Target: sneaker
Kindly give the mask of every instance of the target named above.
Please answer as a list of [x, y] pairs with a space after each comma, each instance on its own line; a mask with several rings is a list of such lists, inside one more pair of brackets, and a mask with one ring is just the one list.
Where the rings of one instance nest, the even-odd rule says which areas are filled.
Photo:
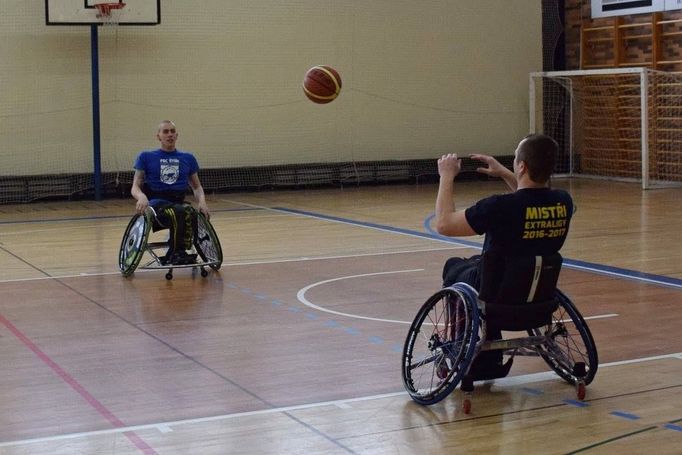
[[179, 265], [183, 265], [196, 264], [197, 262], [197, 254], [189, 254], [185, 251], [180, 251], [175, 253], [171, 258], [173, 264]]
[[188, 265], [197, 263], [197, 254], [189, 254], [185, 251], [179, 251], [169, 255], [163, 256], [159, 258], [162, 265]]

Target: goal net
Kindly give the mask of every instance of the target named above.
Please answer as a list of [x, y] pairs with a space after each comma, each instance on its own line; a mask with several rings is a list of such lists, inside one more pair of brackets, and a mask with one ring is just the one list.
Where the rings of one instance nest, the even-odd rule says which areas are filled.
[[682, 75], [641, 68], [540, 72], [530, 73], [530, 132], [549, 134], [559, 142], [561, 153], [557, 169], [558, 174], [641, 181], [643, 189], [682, 184]]

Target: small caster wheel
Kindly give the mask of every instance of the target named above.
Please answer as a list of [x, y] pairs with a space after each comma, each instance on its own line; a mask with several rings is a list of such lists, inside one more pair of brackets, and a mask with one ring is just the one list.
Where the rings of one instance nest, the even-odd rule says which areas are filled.
[[170, 272], [168, 272], [167, 274], [166, 272], [165, 278], [168, 280], [172, 280], [173, 276], [174, 275]]
[[573, 367], [573, 374], [576, 379], [576, 394], [578, 399], [582, 401], [586, 395], [586, 385], [584, 379], [587, 374], [586, 369], [586, 364], [583, 362], [577, 362]]
[[208, 276], [208, 271], [204, 268], [202, 266], [201, 271], [201, 276], [205, 278], [206, 277]]
[[584, 382], [582, 381], [578, 381], [576, 385], [576, 391], [577, 399], [581, 401], [585, 399], [586, 393], [586, 386]]
[[463, 397], [462, 408], [463, 412], [468, 415], [471, 411], [473, 394], [474, 388], [473, 377], [467, 373], [462, 379], [460, 389], [463, 393]]
[[471, 413], [472, 403], [470, 398], [469, 397], [465, 397], [463, 400], [462, 405], [462, 409], [465, 415], [466, 413], [467, 415]]

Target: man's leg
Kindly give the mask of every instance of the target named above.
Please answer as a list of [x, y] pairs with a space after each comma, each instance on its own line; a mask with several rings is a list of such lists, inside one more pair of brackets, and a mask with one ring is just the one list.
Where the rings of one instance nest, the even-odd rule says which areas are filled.
[[168, 256], [173, 264], [191, 264], [196, 262], [196, 255], [188, 255], [186, 251], [192, 249], [196, 222], [196, 210], [189, 204], [174, 204], [171, 209], [172, 210], [170, 231], [169, 248]]
[[183, 233], [182, 237], [184, 250], [190, 250], [193, 246], [194, 242], [194, 238], [196, 234], [197, 230], [197, 219], [198, 213], [194, 207], [189, 204], [183, 204], [184, 226]]
[[[481, 256], [474, 256], [470, 258], [451, 258], [445, 263], [443, 271], [443, 286], [446, 287], [458, 282], [464, 282], [479, 290], [480, 286], [480, 278], [479, 269]], [[497, 350], [493, 351], [486, 351], [479, 353], [471, 367], [470, 372], [475, 378], [485, 376], [490, 371], [495, 371], [501, 367], [503, 359], [502, 351]], [[486, 340], [496, 340], [501, 338], [501, 331], [492, 325], [487, 323]], [[452, 336], [455, 341], [455, 335], [457, 327], [457, 318], [452, 323], [453, 332]], [[461, 316], [455, 310], [453, 315], [457, 317]]]
[[442, 275], [443, 281], [443, 287], [447, 287], [457, 282], [464, 282], [477, 289], [479, 288], [479, 273], [480, 256], [477, 255], [470, 258], [464, 258], [454, 257], [447, 260], [444, 266]]
[[[183, 263], [186, 256], [185, 250], [191, 248], [192, 244], [192, 227], [191, 214], [184, 204], [175, 204], [168, 202], [162, 202], [154, 205], [154, 211], [156, 215], [154, 226], [154, 231], [165, 229], [169, 230], [168, 249], [161, 261], [165, 264]], [[192, 212], [194, 209], [189, 206]], [[187, 228], [189, 223], [189, 229]]]
[[175, 246], [172, 240], [174, 236], [175, 214], [172, 208], [173, 204], [169, 202], [161, 201], [151, 205], [149, 209], [153, 213], [152, 226], [152, 231], [155, 232], [165, 229], [169, 229], [168, 249], [165, 256], [160, 258], [163, 264], [170, 262], [171, 257], [175, 251]]

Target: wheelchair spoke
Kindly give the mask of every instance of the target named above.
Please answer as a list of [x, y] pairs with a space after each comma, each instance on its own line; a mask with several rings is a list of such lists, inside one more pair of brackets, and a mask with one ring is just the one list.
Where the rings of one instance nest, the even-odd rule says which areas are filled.
[[222, 263], [222, 251], [219, 240], [209, 221], [200, 213], [197, 220], [197, 230], [194, 241], [197, 252], [208, 265], [215, 270], [219, 269]]
[[439, 401], [452, 391], [459, 381], [467, 364], [463, 362], [466, 353], [472, 354], [471, 344], [473, 325], [472, 314], [467, 303], [451, 290], [444, 290], [436, 294], [424, 304], [412, 325], [404, 350], [403, 380], [409, 392], [416, 401], [427, 404]]
[[[545, 335], [548, 339], [544, 347], [537, 348], [539, 353], [553, 370], [566, 381], [573, 384], [579, 380], [588, 385], [594, 377], [598, 365], [597, 352], [590, 332], [582, 317], [571, 301], [559, 291], [560, 307], [554, 312], [552, 325], [547, 328]], [[577, 377], [574, 372], [576, 364], [585, 364], [585, 376]], [[536, 329], [535, 334], [540, 335], [540, 331]]]
[[119, 251], [119, 267], [123, 276], [128, 276], [132, 274], [141, 260], [145, 250], [150, 226], [147, 220], [144, 216], [136, 215], [130, 221], [124, 234]]

